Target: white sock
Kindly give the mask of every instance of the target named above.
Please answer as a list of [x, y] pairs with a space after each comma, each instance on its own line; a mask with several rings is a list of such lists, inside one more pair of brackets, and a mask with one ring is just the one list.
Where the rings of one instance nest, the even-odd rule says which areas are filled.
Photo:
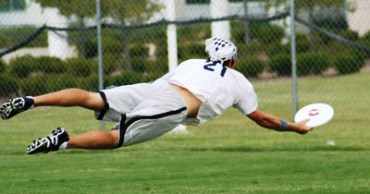
[[63, 143], [59, 146], [59, 149], [67, 149], [68, 145], [68, 141], [67, 141]]

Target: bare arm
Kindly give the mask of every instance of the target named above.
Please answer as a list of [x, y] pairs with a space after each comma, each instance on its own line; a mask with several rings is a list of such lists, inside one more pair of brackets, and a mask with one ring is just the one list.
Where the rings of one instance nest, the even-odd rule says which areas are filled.
[[278, 131], [288, 131], [295, 132], [301, 134], [305, 134], [313, 129], [309, 127], [305, 124], [309, 121], [307, 120], [295, 123], [283, 121], [279, 118], [273, 115], [266, 113], [263, 112], [259, 110], [257, 110], [246, 116], [248, 116], [251, 120], [252, 120], [262, 127], [275, 130]]

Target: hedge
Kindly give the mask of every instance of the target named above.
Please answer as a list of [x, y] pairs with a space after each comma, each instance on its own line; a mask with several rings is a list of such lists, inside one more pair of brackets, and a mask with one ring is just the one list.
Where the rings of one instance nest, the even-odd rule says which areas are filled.
[[268, 65], [269, 65], [269, 71], [277, 73], [277, 75], [282, 76], [287, 76], [291, 75], [292, 71], [292, 69], [291, 56], [288, 54], [277, 54], [279, 55], [274, 55], [274, 56], [270, 58]]
[[363, 56], [357, 52], [353, 51], [345, 51], [340, 53], [339, 53], [333, 62], [334, 64], [334, 66], [338, 73], [342, 75], [347, 74], [355, 73], [360, 71], [361, 69], [365, 64]]
[[13, 77], [8, 75], [2, 74], [0, 74], [0, 93], [2, 97], [9, 97], [13, 96], [17, 93], [19, 89], [19, 85], [16, 78]]
[[72, 75], [78, 77], [87, 77], [98, 71], [98, 67], [97, 62], [89, 59], [79, 58], [73, 58], [66, 61], [67, 71], [67, 72]]
[[3, 73], [5, 71], [6, 67], [6, 63], [2, 60], [0, 60], [0, 73]]
[[265, 62], [256, 57], [250, 57], [252, 58], [241, 59], [243, 60], [238, 60], [235, 68], [240, 72], [246, 76], [249, 77], [258, 77], [258, 75], [264, 71], [266, 65]]
[[309, 53], [304, 53], [300, 55], [298, 55], [297, 60], [297, 74], [302, 76], [307, 75], [319, 75], [325, 71], [326, 70], [327, 70], [330, 64], [327, 56], [323, 54], [319, 53], [311, 52], [307, 52]]

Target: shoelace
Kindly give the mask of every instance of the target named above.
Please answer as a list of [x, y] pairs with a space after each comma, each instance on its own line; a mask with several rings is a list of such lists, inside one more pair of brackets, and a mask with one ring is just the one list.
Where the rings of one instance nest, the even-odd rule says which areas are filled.
[[8, 118], [12, 111], [15, 110], [18, 112], [20, 112], [24, 111], [23, 108], [25, 106], [25, 102], [24, 99], [20, 98], [16, 98], [14, 99], [10, 99], [7, 103], [6, 101], [0, 109], [0, 111], [4, 113], [0, 116], [4, 119]]
[[47, 145], [45, 146], [49, 149], [53, 150], [57, 148], [58, 142], [59, 141], [58, 136], [64, 131], [60, 128], [56, 128], [58, 129], [53, 130], [51, 134], [51, 135], [48, 136], [43, 138], [39, 138], [33, 141], [28, 147], [28, 152], [32, 152], [34, 150], [38, 148], [43, 144], [46, 143]]
[[58, 128], [52, 131], [52, 135], [47, 137], [51, 138], [50, 139], [52, 145], [54, 146], [58, 145], [58, 139], [59, 141], [58, 136], [64, 131], [60, 128]]

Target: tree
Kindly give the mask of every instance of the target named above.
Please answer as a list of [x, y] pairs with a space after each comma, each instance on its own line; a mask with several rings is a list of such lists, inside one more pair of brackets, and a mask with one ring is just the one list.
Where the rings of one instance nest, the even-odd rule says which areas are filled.
[[[295, 0], [295, 8], [296, 12], [298, 12], [302, 10], [307, 10], [308, 12], [308, 22], [311, 23], [315, 23], [313, 22], [314, 14], [314, 10], [317, 6], [317, 8], [332, 7], [344, 7], [346, 0]], [[279, 6], [283, 4], [287, 4], [290, 2], [286, 0], [273, 0], [275, 1], [266, 0], [266, 3], [267, 7], [275, 6], [275, 7]], [[312, 28], [309, 28], [309, 37], [311, 50], [315, 49], [314, 48], [315, 40], [314, 32]]]
[[[108, 1], [101, 1], [101, 12], [102, 18], [110, 18], [114, 20], [114, 22], [125, 25], [130, 24], [138, 24], [146, 21], [152, 17], [155, 12], [159, 11], [162, 7], [162, 5], [151, 0], [110, 0]], [[78, 20], [78, 26], [85, 27], [84, 19], [94, 17], [96, 14], [96, 1], [90, 0], [83, 1], [69, 0], [32, 0], [38, 3], [43, 7], [49, 7], [58, 8], [61, 14], [68, 17], [72, 16], [76, 16]], [[127, 32], [123, 32], [124, 36], [125, 54], [125, 59], [129, 59], [128, 46], [129, 46], [128, 41]], [[82, 34], [80, 36], [82, 44], [86, 41], [86, 37]], [[128, 70], [132, 70], [131, 64], [132, 63], [128, 62]], [[80, 49], [82, 55], [86, 56], [84, 49]]]
[[[161, 5], [150, 0], [110, 0], [108, 1], [101, 1], [102, 17], [107, 17], [112, 18], [120, 22], [133, 24], [134, 23], [140, 23], [152, 17], [155, 12], [159, 11], [162, 7]], [[33, 0], [38, 3], [43, 7], [49, 7], [58, 8], [61, 14], [68, 17], [75, 15], [79, 17], [79, 19], [83, 19], [87, 17], [91, 17], [95, 16], [96, 10], [96, 1], [90, 0], [85, 1], [65, 0], [62, 1], [58, 0]]]
[[243, 17], [244, 25], [244, 41], [245, 43], [249, 43], [251, 38], [250, 37], [249, 21], [248, 10], [248, 1], [250, 0], [243, 0], [244, 16], [243, 15], [244, 19]]

